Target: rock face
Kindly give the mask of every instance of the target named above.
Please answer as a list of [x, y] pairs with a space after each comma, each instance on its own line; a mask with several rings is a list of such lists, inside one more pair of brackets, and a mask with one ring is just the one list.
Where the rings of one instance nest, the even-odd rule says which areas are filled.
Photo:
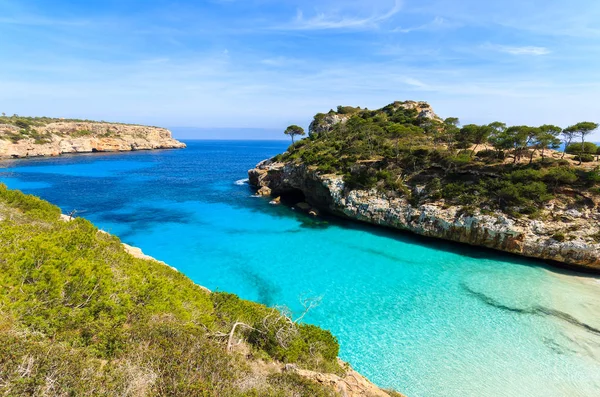
[[20, 130], [16, 126], [5, 124], [0, 125], [0, 158], [12, 158], [50, 156], [57, 156], [68, 153], [108, 152], [178, 148], [185, 148], [185, 144], [172, 138], [170, 131], [164, 128], [95, 122], [56, 122], [41, 126], [31, 127], [34, 134], [19, 136]]
[[[286, 365], [283, 371], [294, 372], [301, 376], [314, 382], [328, 386], [344, 397], [389, 397], [392, 395], [376, 386], [364, 377], [355, 371], [342, 361], [338, 359], [341, 365], [346, 368], [346, 372], [343, 377], [333, 374], [326, 374], [307, 370], [299, 369], [292, 365]], [[405, 397], [399, 393], [394, 392], [394, 396]]]
[[256, 187], [268, 186], [276, 196], [301, 191], [309, 204], [334, 214], [369, 223], [408, 231], [421, 235], [484, 247], [554, 262], [569, 267], [600, 273], [600, 214], [597, 206], [584, 212], [563, 207], [553, 202], [545, 209], [546, 221], [511, 217], [501, 212], [464, 214], [461, 207], [444, 205], [443, 200], [414, 207], [404, 198], [389, 197], [384, 193], [374, 190], [346, 190], [342, 177], [337, 175], [321, 175], [302, 164], [281, 163], [265, 160], [249, 171], [249, 182]]

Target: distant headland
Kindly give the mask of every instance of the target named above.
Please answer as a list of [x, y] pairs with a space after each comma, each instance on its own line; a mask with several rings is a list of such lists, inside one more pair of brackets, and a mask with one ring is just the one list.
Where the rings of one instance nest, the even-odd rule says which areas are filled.
[[147, 126], [72, 119], [64, 119], [41, 117], [22, 117], [14, 115], [0, 117], [0, 158], [14, 158], [55, 156], [72, 153], [115, 152], [142, 150], [185, 148], [185, 144], [174, 139], [170, 131], [163, 128]]

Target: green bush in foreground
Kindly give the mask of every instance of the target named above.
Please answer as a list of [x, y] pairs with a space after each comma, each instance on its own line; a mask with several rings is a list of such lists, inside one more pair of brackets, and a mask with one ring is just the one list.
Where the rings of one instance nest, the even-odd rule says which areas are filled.
[[[58, 208], [46, 202], [0, 185], [0, 326], [0, 393], [7, 395], [81, 395], [282, 396], [286, 395], [331, 396], [329, 389], [286, 374], [256, 380], [252, 373], [252, 361], [226, 348], [229, 333], [236, 322], [243, 322], [249, 327], [237, 327], [235, 339], [245, 338], [252, 357], [293, 363], [308, 369], [335, 372], [343, 371], [337, 363], [338, 343], [330, 333], [310, 325], [296, 324], [276, 310], [223, 293], [209, 293], [183, 275], [160, 263], [134, 258], [125, 252], [118, 238], [101, 232], [85, 219], [62, 222]], [[255, 380], [247, 384], [245, 378]]]

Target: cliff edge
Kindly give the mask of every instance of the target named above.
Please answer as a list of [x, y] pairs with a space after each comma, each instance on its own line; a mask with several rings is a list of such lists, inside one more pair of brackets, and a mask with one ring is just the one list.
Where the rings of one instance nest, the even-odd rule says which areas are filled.
[[12, 158], [52, 156], [71, 153], [111, 152], [179, 148], [185, 148], [185, 144], [172, 138], [171, 132], [164, 128], [134, 125], [88, 121], [35, 118], [28, 118], [2, 117], [0, 121], [0, 158]]

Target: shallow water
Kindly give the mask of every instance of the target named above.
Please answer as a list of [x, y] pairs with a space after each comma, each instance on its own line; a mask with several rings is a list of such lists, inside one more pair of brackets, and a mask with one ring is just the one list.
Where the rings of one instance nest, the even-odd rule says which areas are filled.
[[285, 150], [286, 142], [232, 142], [190, 141], [186, 150], [80, 155], [49, 159], [11, 161], [0, 164], [0, 179], [9, 186], [40, 196], [60, 206], [65, 213], [75, 209], [81, 215], [147, 253], [174, 266], [200, 284], [214, 290], [225, 290], [268, 305], [286, 305], [299, 313], [301, 297], [322, 296], [321, 304], [305, 320], [331, 330], [340, 340], [342, 357], [380, 386], [396, 388], [410, 397], [551, 396], [600, 396], [600, 279], [551, 270], [536, 262], [496, 253], [333, 219], [317, 222], [284, 206], [270, 206], [267, 199], [251, 197], [254, 191], [244, 182], [246, 170], [263, 159]]

